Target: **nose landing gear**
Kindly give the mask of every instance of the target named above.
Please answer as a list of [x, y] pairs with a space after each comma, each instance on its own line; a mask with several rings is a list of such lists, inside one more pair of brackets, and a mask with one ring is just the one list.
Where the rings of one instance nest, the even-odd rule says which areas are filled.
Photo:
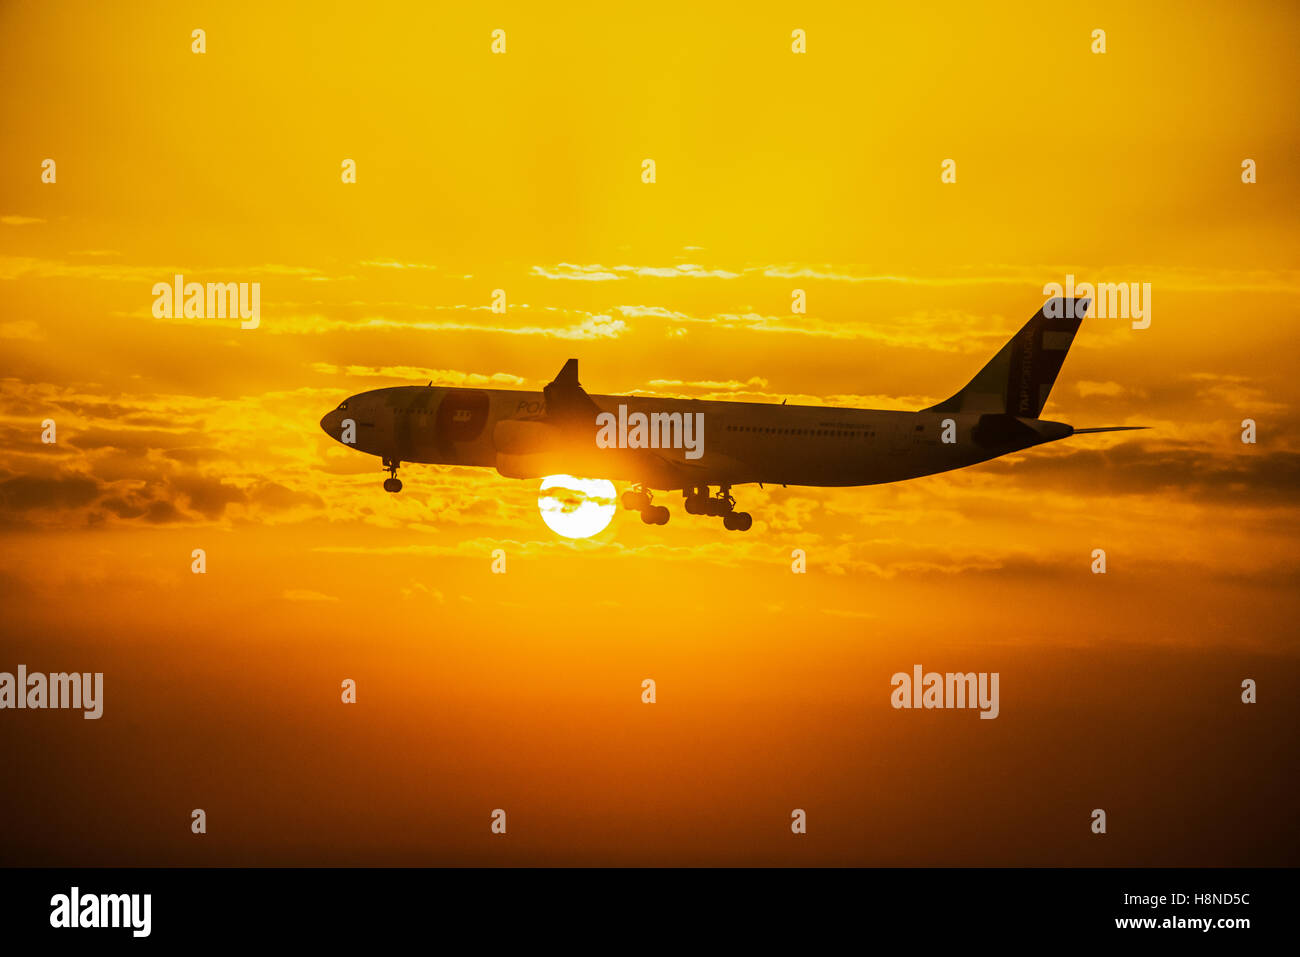
[[386, 492], [397, 493], [401, 491], [402, 487], [402, 482], [395, 476], [401, 463], [396, 460], [384, 458], [383, 461], [383, 468], [389, 472], [390, 477], [384, 481], [383, 487]]

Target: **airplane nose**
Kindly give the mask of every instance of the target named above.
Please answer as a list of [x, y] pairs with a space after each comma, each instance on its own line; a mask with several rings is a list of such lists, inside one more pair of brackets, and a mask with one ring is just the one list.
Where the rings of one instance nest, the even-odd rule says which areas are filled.
[[320, 421], [321, 428], [329, 435], [336, 438], [339, 430], [338, 428], [339, 422], [337, 414], [337, 410], [332, 410], [324, 415]]

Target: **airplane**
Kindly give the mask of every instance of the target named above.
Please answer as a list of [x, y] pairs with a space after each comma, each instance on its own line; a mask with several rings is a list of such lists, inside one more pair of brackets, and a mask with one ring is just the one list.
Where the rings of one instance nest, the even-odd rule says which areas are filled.
[[722, 518], [725, 529], [744, 532], [753, 525], [750, 513], [738, 511], [731, 489], [744, 484], [843, 487], [890, 483], [957, 469], [1075, 435], [1146, 428], [1142, 426], [1075, 427], [1039, 417], [1091, 300], [1056, 298], [1048, 301], [961, 390], [942, 402], [916, 412], [708, 400], [588, 394], [578, 382], [578, 361], [571, 358], [542, 392], [425, 386], [397, 386], [353, 394], [321, 419], [320, 426], [331, 437], [359, 451], [378, 456], [389, 476], [382, 485], [387, 492], [401, 492], [398, 469], [403, 462], [492, 468], [508, 479], [533, 479], [555, 474], [586, 475], [631, 484], [621, 497], [623, 508], [639, 511], [645, 524], [666, 525], [670, 511], [652, 502], [654, 491], [682, 491], [686, 513]]

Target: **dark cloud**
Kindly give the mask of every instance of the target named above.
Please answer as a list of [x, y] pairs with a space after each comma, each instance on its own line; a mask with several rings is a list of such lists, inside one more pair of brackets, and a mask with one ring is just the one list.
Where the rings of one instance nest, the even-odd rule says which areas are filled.
[[166, 449], [161, 453], [167, 458], [185, 465], [195, 465], [205, 462], [230, 459], [232, 457], [227, 453], [218, 449], [194, 446]]
[[100, 486], [94, 479], [82, 476], [44, 477], [20, 475], [0, 481], [0, 503], [6, 510], [23, 511], [34, 509], [73, 508], [88, 505], [99, 495]]
[[138, 518], [144, 515], [148, 508], [148, 502], [140, 503], [129, 502], [122, 498], [113, 497], [104, 500], [99, 503], [101, 507], [112, 512], [120, 518], [129, 519]]
[[177, 509], [170, 501], [156, 500], [149, 505], [145, 513], [145, 520], [151, 523], [158, 524], [178, 522], [186, 520], [186, 516]]
[[228, 504], [245, 502], [248, 498], [243, 491], [236, 486], [228, 485], [218, 479], [195, 475], [182, 475], [169, 478], [170, 486], [181, 493], [187, 501], [189, 507], [210, 519], [220, 518]]
[[[32, 524], [24, 516], [37, 512], [92, 507], [86, 517], [93, 524], [100, 524], [111, 515], [123, 520], [143, 520], [154, 524], [193, 521], [200, 517], [210, 520], [220, 518], [229, 504], [247, 502], [247, 497], [241, 489], [217, 479], [199, 475], [179, 475], [149, 482], [143, 487], [120, 488], [117, 483], [102, 483], [94, 478], [77, 475], [49, 476], [13, 475], [0, 480], [0, 511], [5, 512], [6, 525], [19, 526]], [[295, 494], [281, 485], [263, 492], [262, 498], [268, 507], [285, 507]], [[61, 520], [51, 516], [34, 520], [38, 525]]]
[[247, 496], [248, 500], [269, 509], [286, 509], [301, 505], [309, 505], [323, 508], [325, 503], [322, 498], [314, 493], [295, 491], [281, 484], [269, 481], [259, 483], [251, 488]]
[[174, 429], [179, 426], [184, 426], [188, 428], [202, 428], [203, 422], [189, 417], [141, 412], [136, 412], [121, 417], [117, 420], [122, 424], [137, 428]]
[[80, 450], [96, 450], [110, 448], [142, 455], [152, 450], [166, 450], [179, 447], [191, 447], [202, 442], [205, 437], [202, 433], [192, 432], [182, 433], [152, 429], [114, 429], [99, 427], [60, 434], [60, 441]]
[[[1130, 433], [1139, 437], [1106, 449], [1073, 448], [1063, 453], [1041, 455], [1031, 450], [1021, 455], [988, 463], [979, 468], [999, 472], [1035, 486], [1046, 484], [1072, 488], [1082, 494], [1142, 494], [1161, 493], [1254, 505], [1294, 504], [1297, 489], [1300, 485], [1300, 452], [1285, 450], [1270, 451], [1255, 444], [1211, 450], [1189, 446], [1148, 446], [1140, 437], [1144, 433]], [[1067, 442], [1088, 441], [1081, 437]]]

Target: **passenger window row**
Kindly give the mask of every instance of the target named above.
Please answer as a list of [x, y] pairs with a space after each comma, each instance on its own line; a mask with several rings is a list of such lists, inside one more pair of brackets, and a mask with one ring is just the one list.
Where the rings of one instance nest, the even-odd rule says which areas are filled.
[[850, 438], [854, 437], [873, 438], [876, 434], [875, 430], [853, 429], [808, 429], [728, 425], [725, 430], [736, 432], [764, 434], [793, 435], [816, 437], [835, 437]]

